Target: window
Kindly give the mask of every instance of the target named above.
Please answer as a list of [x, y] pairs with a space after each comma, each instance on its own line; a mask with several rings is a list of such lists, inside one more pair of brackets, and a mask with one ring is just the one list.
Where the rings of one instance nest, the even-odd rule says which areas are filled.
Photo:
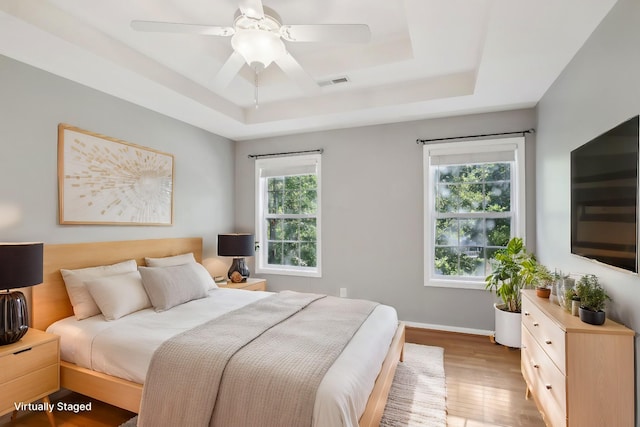
[[484, 289], [484, 280], [489, 271], [489, 260], [496, 251], [506, 246], [510, 238], [515, 236], [524, 237], [525, 226], [524, 165], [524, 137], [495, 140], [471, 141], [424, 145], [425, 249], [425, 285], [478, 289]]
[[321, 277], [320, 204], [320, 155], [305, 155], [256, 160], [256, 234], [259, 244], [256, 261], [256, 273], [295, 275]]

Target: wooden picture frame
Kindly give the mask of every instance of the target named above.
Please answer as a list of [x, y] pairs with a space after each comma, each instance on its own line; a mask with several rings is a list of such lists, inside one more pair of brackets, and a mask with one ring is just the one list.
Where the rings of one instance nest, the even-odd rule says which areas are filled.
[[58, 164], [59, 224], [147, 225], [173, 225], [173, 191], [174, 159], [172, 155], [60, 123], [58, 127]]

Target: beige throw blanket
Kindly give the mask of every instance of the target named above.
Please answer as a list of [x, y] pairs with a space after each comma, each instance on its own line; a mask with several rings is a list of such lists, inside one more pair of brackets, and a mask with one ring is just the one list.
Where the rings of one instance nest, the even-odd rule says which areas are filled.
[[324, 375], [376, 304], [368, 301], [339, 299], [320, 295], [291, 292], [281, 292], [224, 315], [173, 338], [162, 345], [153, 356], [145, 383], [138, 426], [143, 427], [175, 426], [179, 425], [193, 427], [307, 426], [311, 426], [316, 390]]

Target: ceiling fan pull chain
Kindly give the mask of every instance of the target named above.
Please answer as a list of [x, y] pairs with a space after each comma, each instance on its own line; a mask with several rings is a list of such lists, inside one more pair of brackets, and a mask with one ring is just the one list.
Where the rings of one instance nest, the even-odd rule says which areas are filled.
[[254, 84], [254, 95], [255, 107], [257, 110], [258, 106], [258, 88], [259, 84], [258, 73], [257, 69], [255, 73]]

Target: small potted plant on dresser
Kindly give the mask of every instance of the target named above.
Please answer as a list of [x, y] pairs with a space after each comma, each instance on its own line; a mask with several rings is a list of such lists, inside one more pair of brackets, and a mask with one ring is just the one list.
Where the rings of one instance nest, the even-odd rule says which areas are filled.
[[536, 296], [543, 298], [549, 298], [551, 293], [551, 288], [554, 281], [554, 276], [547, 267], [543, 265], [538, 263], [535, 268], [536, 268], [535, 273], [537, 285], [536, 286]]
[[579, 317], [583, 322], [594, 325], [601, 325], [605, 323], [606, 318], [606, 314], [604, 310], [605, 306], [607, 300], [611, 301], [611, 299], [607, 294], [595, 275], [588, 274], [581, 277], [576, 286], [576, 295], [580, 298]]

